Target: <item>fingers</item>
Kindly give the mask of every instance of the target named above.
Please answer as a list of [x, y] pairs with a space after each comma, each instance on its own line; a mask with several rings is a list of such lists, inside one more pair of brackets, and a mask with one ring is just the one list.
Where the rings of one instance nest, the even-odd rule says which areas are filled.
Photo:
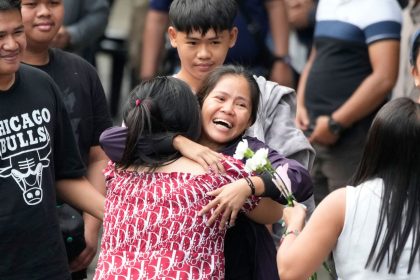
[[219, 200], [217, 199], [215, 199], [213, 200], [205, 206], [202, 209], [198, 214], [200, 216], [202, 216], [210, 211], [211, 209], [216, 208], [219, 203]]
[[[213, 225], [216, 220], [221, 213], [224, 209], [225, 208], [221, 205], [219, 205], [213, 213], [208, 221], [206, 222], [207, 226], [209, 226]], [[222, 223], [221, 224], [222, 226]]]
[[235, 223], [237, 216], [238, 212], [237, 210], [233, 210], [230, 214], [230, 217], [229, 226], [234, 226], [235, 224]]
[[230, 217], [231, 211], [228, 209], [227, 208], [224, 212], [224, 214], [222, 216], [221, 221], [219, 225], [219, 229], [222, 230], [223, 230], [225, 226], [230, 226]]
[[221, 155], [213, 151], [211, 151], [210, 154], [203, 158], [206, 162], [206, 163], [211, 169], [213, 171], [217, 173], [225, 173], [225, 170], [221, 162]]
[[80, 253], [81, 254], [77, 257], [71, 262], [69, 266], [71, 272], [79, 271], [83, 269], [87, 268], [93, 259], [95, 255], [95, 251], [91, 250], [91, 248], [87, 247]]

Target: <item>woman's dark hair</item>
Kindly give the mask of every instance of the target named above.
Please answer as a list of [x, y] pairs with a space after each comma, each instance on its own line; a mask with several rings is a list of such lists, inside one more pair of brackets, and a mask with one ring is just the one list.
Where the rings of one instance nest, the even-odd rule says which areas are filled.
[[[355, 176], [354, 184], [357, 185], [374, 178], [382, 178], [384, 185], [378, 224], [373, 244], [365, 266], [371, 266], [377, 272], [386, 258], [389, 273], [395, 273], [406, 243], [410, 242], [412, 246], [407, 274], [411, 272], [415, 258], [419, 256], [420, 234], [420, 105], [407, 98], [400, 98], [389, 102], [378, 112], [369, 131], [362, 159]], [[413, 240], [408, 240], [409, 234], [413, 232]]]
[[237, 4], [235, 0], [174, 0], [170, 7], [169, 14], [170, 24], [177, 30], [189, 34], [193, 31], [200, 31], [204, 36], [212, 28], [216, 33], [232, 29], [237, 12]]
[[250, 72], [247, 71], [244, 67], [236, 65], [224, 65], [216, 68], [209, 74], [203, 82], [202, 87], [198, 90], [197, 95], [200, 106], [202, 106], [205, 100], [218, 83], [223, 77], [228, 75], [239, 76], [245, 78], [248, 83], [250, 91], [251, 105], [252, 105], [251, 112], [251, 125], [255, 122], [257, 115], [259, 105], [260, 97], [260, 92], [259, 87], [256, 81]]
[[200, 108], [197, 100], [190, 88], [186, 83], [176, 78], [170, 77], [155, 77], [157, 78], [142, 82], [131, 91], [129, 98], [126, 104], [123, 116], [123, 120], [128, 129], [126, 145], [121, 161], [118, 164], [119, 167], [126, 168], [130, 166], [146, 166], [152, 169], [170, 162], [180, 157], [176, 151], [164, 152], [158, 148], [158, 144], [167, 139], [171, 142], [174, 135], [179, 134], [184, 136], [193, 140], [197, 140], [200, 135], [201, 130], [200, 123]]

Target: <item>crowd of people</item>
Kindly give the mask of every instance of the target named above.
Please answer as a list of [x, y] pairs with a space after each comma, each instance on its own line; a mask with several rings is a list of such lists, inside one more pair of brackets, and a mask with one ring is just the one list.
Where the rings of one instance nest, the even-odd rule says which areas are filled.
[[[139, 44], [135, 62], [130, 61], [133, 87], [124, 103], [121, 123], [111, 120], [104, 88], [95, 68], [95, 51], [105, 28], [113, 1], [19, 0], [0, 0], [0, 253], [0, 279], [86, 279], [88, 266], [95, 268], [94, 279], [244, 279], [255, 280], [310, 279], [325, 262], [331, 267], [331, 279], [420, 279], [420, 124], [420, 31], [409, 20], [415, 18], [420, 1], [374, 0], [138, 0], [135, 4], [142, 8], [141, 28], [131, 44]], [[59, 212], [64, 202], [80, 216], [82, 246], [62, 233], [63, 217]]]

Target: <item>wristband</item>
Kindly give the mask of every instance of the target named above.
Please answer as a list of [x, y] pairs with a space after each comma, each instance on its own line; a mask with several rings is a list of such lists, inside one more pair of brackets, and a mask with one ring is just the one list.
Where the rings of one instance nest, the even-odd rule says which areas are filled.
[[279, 56], [274, 55], [273, 58], [273, 62], [281, 62], [286, 64], [290, 66], [291, 66], [291, 57], [289, 55], [285, 55]]
[[251, 190], [251, 194], [254, 195], [255, 195], [256, 188], [255, 187], [255, 186], [250, 178], [246, 177], [244, 178]]
[[288, 230], [282, 235], [281, 242], [285, 239], [284, 238], [291, 234], [292, 234], [297, 237], [299, 235], [300, 231], [301, 230], [294, 229], [296, 230]]
[[271, 174], [269, 172], [265, 172], [259, 175], [259, 176], [262, 180], [264, 184], [264, 191], [261, 197], [268, 197], [273, 199], [276, 200], [281, 196], [281, 192], [280, 191], [273, 182]]

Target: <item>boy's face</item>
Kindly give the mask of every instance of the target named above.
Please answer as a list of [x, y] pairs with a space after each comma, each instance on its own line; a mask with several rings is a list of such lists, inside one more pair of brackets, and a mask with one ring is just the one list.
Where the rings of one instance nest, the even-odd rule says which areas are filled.
[[26, 47], [26, 41], [23, 24], [22, 23], [22, 18], [19, 10], [12, 10], [8, 11], [0, 11], [0, 76], [5, 76], [14, 75], [14, 73], [18, 71], [19, 67], [22, 57], [24, 51]]
[[180, 78], [184, 80], [191, 85], [191, 82], [196, 81], [202, 82], [205, 77], [215, 68], [223, 64], [229, 49], [234, 46], [237, 36], [237, 29], [236, 27], [231, 30], [226, 30], [216, 33], [212, 28], [204, 35], [199, 31], [194, 31], [188, 34], [184, 32], [180, 32], [171, 26], [168, 30], [170, 40], [173, 47], [176, 48], [181, 62], [181, 69], [178, 74]]
[[64, 6], [61, 0], [23, 0], [21, 11], [26, 34], [29, 46], [32, 44], [40, 44], [48, 46], [55, 36], [60, 28], [61, 27], [64, 15]]

